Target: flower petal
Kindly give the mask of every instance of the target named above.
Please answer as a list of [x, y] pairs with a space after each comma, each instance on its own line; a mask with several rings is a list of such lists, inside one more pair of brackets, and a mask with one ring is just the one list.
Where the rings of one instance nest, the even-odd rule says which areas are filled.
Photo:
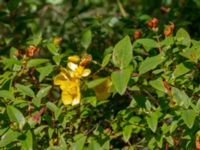
[[72, 104], [73, 100], [72, 96], [69, 94], [67, 93], [69, 92], [64, 92], [63, 90], [61, 97], [61, 99], [64, 105], [67, 105]]
[[91, 72], [91, 70], [89, 69], [84, 69], [84, 70], [82, 74], [83, 78], [84, 77], [88, 76]]
[[54, 84], [57, 85], [61, 85], [64, 81], [68, 80], [68, 78], [65, 74], [61, 72], [62, 73], [60, 73], [56, 76], [54, 78]]
[[72, 55], [74, 56], [70, 56], [68, 57], [68, 61], [76, 63], [80, 61], [80, 57], [77, 55]]
[[79, 104], [80, 102], [81, 97], [80, 88], [78, 86], [77, 93], [76, 97], [74, 97], [72, 104], [73, 105]]
[[75, 71], [77, 69], [78, 65], [72, 62], [70, 62], [67, 64], [69, 68], [73, 71]]

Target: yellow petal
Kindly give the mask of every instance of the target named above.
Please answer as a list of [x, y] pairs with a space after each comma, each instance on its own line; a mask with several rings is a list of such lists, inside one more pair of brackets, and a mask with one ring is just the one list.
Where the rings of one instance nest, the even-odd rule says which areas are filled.
[[56, 76], [54, 78], [54, 84], [57, 85], [61, 85], [64, 81], [68, 80], [68, 77], [65, 75], [67, 74], [65, 74], [62, 72], [60, 73]]
[[74, 97], [72, 104], [73, 105], [79, 104], [80, 102], [80, 97], [81, 99], [80, 93], [80, 89], [77, 93], [76, 97]]
[[78, 66], [74, 72], [74, 76], [77, 78], [81, 78], [84, 70], [84, 67], [82, 66]]
[[88, 76], [91, 72], [91, 70], [89, 69], [84, 69], [84, 70], [82, 74], [83, 78], [84, 77]]
[[68, 57], [68, 61], [76, 63], [80, 61], [80, 57], [77, 55], [72, 55], [74, 56], [70, 56]]
[[70, 62], [67, 64], [69, 68], [73, 71], [75, 71], [77, 69], [78, 65], [72, 62]]
[[63, 90], [61, 97], [61, 99], [64, 105], [67, 105], [72, 104], [73, 100], [72, 96], [69, 94], [67, 93], [69, 92], [64, 92]]

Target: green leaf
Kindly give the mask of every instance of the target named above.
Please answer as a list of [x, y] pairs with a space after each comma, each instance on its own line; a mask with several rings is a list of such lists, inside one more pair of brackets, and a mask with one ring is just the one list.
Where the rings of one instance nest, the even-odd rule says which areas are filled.
[[140, 75], [145, 73], [156, 68], [157, 66], [163, 62], [165, 58], [164, 59], [164, 55], [165, 54], [161, 53], [160, 54], [155, 56], [146, 58], [141, 64], [139, 68], [139, 71]]
[[22, 148], [22, 149], [27, 150], [32, 150], [33, 148], [33, 141], [32, 134], [30, 130], [29, 129], [26, 133], [25, 137], [26, 136], [27, 137], [23, 140], [21, 140]]
[[165, 137], [165, 138], [170, 145], [174, 146], [174, 141], [172, 137], [173, 136], [169, 136]]
[[32, 89], [27, 86], [22, 85], [20, 84], [16, 84], [16, 87], [18, 91], [26, 95], [31, 97], [35, 97], [35, 95]]
[[47, 102], [46, 104], [49, 109], [53, 112], [56, 113], [58, 111], [58, 107], [53, 103], [51, 102]]
[[87, 150], [102, 150], [101, 147], [101, 146], [95, 139], [91, 139], [91, 143], [89, 145]]
[[159, 117], [160, 119], [161, 113], [158, 111], [154, 111], [156, 112], [151, 112], [147, 118], [146, 116], [146, 120], [148, 125], [151, 130], [155, 133], [155, 132], [157, 128], [158, 122]]
[[103, 59], [102, 64], [101, 64], [103, 68], [106, 67], [109, 62], [111, 58], [112, 54], [107, 54]]
[[32, 59], [27, 62], [27, 66], [28, 68], [35, 67], [36, 67], [42, 64], [49, 62], [49, 60], [47, 59]]
[[144, 48], [144, 49], [148, 51], [153, 48], [158, 48], [159, 47], [157, 42], [155, 40], [146, 38], [142, 38], [144, 39], [139, 39], [134, 42], [133, 47], [134, 47], [139, 44], [141, 44]]
[[176, 67], [174, 71], [174, 77], [176, 78], [187, 73], [193, 68], [193, 64], [189, 62], [186, 61], [177, 65], [176, 66]]
[[187, 58], [192, 61], [196, 63], [198, 63], [198, 61], [200, 58], [200, 47], [190, 47], [192, 48], [187, 48], [183, 50], [184, 51], [179, 54], [181, 55], [186, 58]]
[[115, 88], [120, 95], [123, 95], [126, 90], [129, 80], [131, 76], [132, 70], [133, 70], [132, 66], [129, 66], [129, 67], [122, 70], [116, 71], [111, 74], [112, 81]]
[[176, 36], [177, 44], [183, 45], [189, 47], [191, 43], [191, 39], [190, 36], [186, 30], [182, 28], [181, 28], [177, 31]]
[[41, 98], [45, 97], [49, 92], [49, 90], [50, 90], [52, 86], [47, 86], [47, 87], [40, 89], [36, 96], [36, 97]]
[[191, 98], [189, 98], [185, 92], [178, 89], [179, 88], [172, 87], [173, 100], [177, 103], [178, 106], [185, 106], [183, 107], [188, 108], [190, 106], [191, 102]]
[[131, 61], [133, 56], [132, 55], [132, 46], [131, 41], [129, 37], [130, 36], [127, 36], [125, 37], [116, 44], [113, 51], [113, 55], [112, 59], [115, 66], [120, 68], [121, 69], [125, 68], [129, 65]]
[[126, 143], [127, 141], [128, 143], [130, 136], [131, 138], [131, 135], [133, 127], [132, 125], [128, 125], [124, 127], [123, 130], [123, 137]]
[[187, 109], [189, 110], [183, 110], [181, 114], [181, 116], [184, 122], [187, 126], [187, 127], [191, 129], [193, 127], [196, 116], [197, 116], [195, 111], [191, 109]]
[[64, 56], [65, 55], [60, 54], [62, 55], [57, 55], [53, 56], [53, 61], [57, 64], [55, 65], [59, 65], [61, 61]]
[[8, 105], [7, 108], [7, 113], [10, 119], [10, 121], [13, 121], [18, 123], [20, 129], [22, 129], [25, 124], [25, 122], [26, 122], [24, 117], [22, 113], [16, 108], [14, 106]]
[[157, 90], [164, 92], [166, 92], [165, 88], [162, 81], [162, 78], [159, 78], [155, 80], [151, 80], [149, 83], [151, 86]]
[[51, 102], [47, 102], [46, 104], [49, 109], [53, 112], [54, 112], [55, 116], [55, 119], [59, 119], [58, 118], [61, 113], [61, 109], [62, 111], [61, 107], [60, 110], [55, 104]]
[[88, 88], [93, 88], [99, 85], [105, 81], [107, 79], [105, 78], [99, 78], [94, 80], [93, 80], [87, 83]]
[[36, 96], [36, 98], [35, 96], [32, 100], [33, 104], [37, 107], [40, 107], [41, 101], [41, 99], [45, 97], [46, 95], [47, 97], [47, 93], [48, 95], [50, 88], [51, 90], [51, 86], [47, 86], [47, 87], [40, 89]]
[[81, 40], [81, 44], [85, 49], [89, 49], [88, 48], [90, 45], [92, 41], [92, 34], [91, 30], [86, 30], [83, 34]]
[[4, 147], [9, 144], [17, 140], [17, 139], [20, 135], [20, 133], [16, 131], [14, 131], [10, 129], [5, 133], [5, 134], [1, 136], [0, 145], [0, 147]]
[[59, 55], [58, 50], [59, 52], [59, 48], [57, 47], [52, 43], [48, 43], [47, 46], [48, 50], [54, 55]]
[[71, 149], [74, 150], [82, 150], [83, 148], [87, 137], [85, 136], [80, 137], [79, 139], [77, 139], [75, 143], [74, 142]]
[[35, 35], [28, 40], [27, 43], [28, 45], [32, 45], [37, 46], [41, 43], [42, 39], [42, 38], [41, 34], [37, 34], [39, 35]]
[[5, 90], [0, 90], [0, 97], [4, 98], [5, 99], [11, 100], [15, 100], [15, 98], [12, 92]]
[[40, 73], [39, 80], [40, 82], [52, 72], [54, 67], [55, 66], [49, 64], [43, 67], [39, 67], [35, 69]]

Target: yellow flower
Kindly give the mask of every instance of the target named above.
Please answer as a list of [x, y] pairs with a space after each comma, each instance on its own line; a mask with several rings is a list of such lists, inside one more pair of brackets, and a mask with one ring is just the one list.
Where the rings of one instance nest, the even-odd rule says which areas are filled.
[[85, 69], [84, 66], [81, 66], [76, 64], [72, 62], [70, 62], [69, 61], [68, 66], [71, 70], [73, 73], [73, 78], [79, 78], [88, 76], [91, 72], [91, 70], [89, 69]]
[[[91, 73], [90, 69], [85, 69], [84, 66], [82, 66], [78, 65], [73, 62], [69, 62], [68, 64], [68, 68], [61, 68], [61, 72], [54, 78], [54, 83], [55, 85], [59, 85], [61, 90], [62, 90], [61, 97], [61, 99], [65, 106], [66, 105], [70, 105], [68, 104], [75, 105], [80, 103], [81, 96], [80, 89], [80, 79], [81, 77], [85, 77], [89, 75]], [[73, 60], [73, 56], [68, 60], [74, 61], [78, 61], [80, 60], [76, 59]]]
[[63, 86], [61, 97], [62, 101], [65, 104], [63, 105], [67, 105], [70, 104], [75, 105], [80, 103], [81, 94], [80, 93], [80, 85], [78, 80], [73, 80], [75, 81], [67, 81], [69, 82], [65, 84], [68, 86]]

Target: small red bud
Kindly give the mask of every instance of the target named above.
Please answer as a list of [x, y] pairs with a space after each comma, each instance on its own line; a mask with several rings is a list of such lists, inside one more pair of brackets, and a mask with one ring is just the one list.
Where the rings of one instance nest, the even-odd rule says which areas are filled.
[[140, 37], [142, 33], [140, 32], [142, 31], [135, 31], [134, 34], [134, 39], [136, 39]]
[[172, 31], [173, 30], [169, 27], [167, 27], [164, 31], [164, 35], [167, 37], [171, 35]]
[[35, 53], [39, 51], [40, 49], [36, 47], [31, 45], [32, 46], [29, 46], [26, 50], [26, 56], [28, 57], [32, 57]]
[[153, 24], [151, 20], [147, 22], [148, 27], [152, 28], [153, 26]]

